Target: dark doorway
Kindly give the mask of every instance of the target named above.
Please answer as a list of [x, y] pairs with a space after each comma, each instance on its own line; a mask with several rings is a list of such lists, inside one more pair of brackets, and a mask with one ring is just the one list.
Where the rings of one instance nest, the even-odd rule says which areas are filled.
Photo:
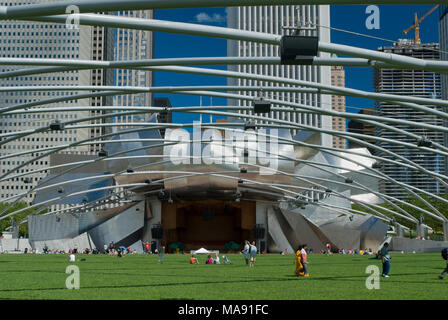
[[224, 245], [231, 241], [241, 244], [245, 240], [251, 238], [251, 231], [255, 224], [256, 213], [255, 212], [255, 202], [243, 201], [240, 203], [225, 201], [209, 200], [205, 201], [185, 202], [181, 204], [162, 204], [162, 225], [167, 229], [166, 236], [166, 241], [167, 245], [174, 242], [180, 242], [186, 245], [186, 251], [198, 249], [202, 247], [209, 249], [224, 250]]

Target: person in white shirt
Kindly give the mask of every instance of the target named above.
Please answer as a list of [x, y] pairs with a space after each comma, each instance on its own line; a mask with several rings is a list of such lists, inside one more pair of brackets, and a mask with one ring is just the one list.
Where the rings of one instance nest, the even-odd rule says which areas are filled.
[[75, 255], [74, 254], [70, 254], [69, 259], [70, 262], [75, 262]]
[[309, 276], [308, 269], [307, 250], [307, 246], [305, 243], [302, 247], [301, 252], [301, 259], [304, 270], [304, 276], [307, 277]]
[[242, 252], [243, 252], [245, 261], [246, 262], [246, 266], [249, 266], [249, 254], [250, 246], [249, 241], [245, 240], [245, 245]]
[[255, 242], [254, 240], [250, 246], [250, 266], [253, 267], [254, 267], [255, 259], [256, 259], [257, 247], [255, 246]]
[[213, 260], [213, 263], [216, 264], [220, 264], [220, 259], [217, 253], [216, 252], [215, 257]]

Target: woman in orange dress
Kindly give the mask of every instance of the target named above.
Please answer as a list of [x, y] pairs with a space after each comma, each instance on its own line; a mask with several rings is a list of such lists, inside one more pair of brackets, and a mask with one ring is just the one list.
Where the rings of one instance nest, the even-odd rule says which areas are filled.
[[297, 276], [303, 276], [305, 275], [303, 266], [301, 262], [302, 261], [301, 252], [302, 247], [300, 246], [296, 252], [295, 259], [296, 264], [296, 268], [294, 272], [294, 275]]

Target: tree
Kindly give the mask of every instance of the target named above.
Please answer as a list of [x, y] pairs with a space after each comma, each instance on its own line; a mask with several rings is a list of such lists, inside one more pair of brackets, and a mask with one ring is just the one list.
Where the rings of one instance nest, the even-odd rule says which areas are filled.
[[[439, 232], [443, 231], [442, 222], [408, 205], [399, 203], [394, 203], [407, 212], [416, 219], [419, 219], [422, 215], [424, 218], [424, 223], [432, 228], [435, 232]], [[441, 213], [448, 218], [448, 205], [442, 201], [424, 194], [419, 194], [420, 197], [429, 203]], [[416, 224], [410, 221], [392, 214], [384, 210], [378, 209], [377, 210], [386, 216], [392, 218], [397, 222], [411, 229], [415, 229]], [[414, 196], [404, 200], [402, 200], [414, 206], [433, 213], [433, 210], [421, 200]], [[372, 211], [368, 210], [361, 206], [353, 204], [352, 209], [357, 210], [371, 214], [375, 214]], [[385, 203], [378, 206], [403, 214], [391, 205]], [[448, 200], [448, 194], [439, 194], [438, 197]]]
[[[27, 209], [10, 217], [0, 220], [0, 232], [6, 231], [6, 229], [10, 227], [13, 220], [18, 223], [27, 218], [31, 214], [38, 210], [38, 208], [30, 208], [32, 209]], [[3, 216], [8, 214], [28, 207], [28, 204], [24, 202], [17, 202], [2, 215]], [[19, 236], [28, 237], [28, 224], [24, 223], [19, 225]], [[0, 203], [0, 211], [2, 211], [10, 205], [7, 203]], [[45, 213], [49, 210], [45, 210], [41, 213]]]

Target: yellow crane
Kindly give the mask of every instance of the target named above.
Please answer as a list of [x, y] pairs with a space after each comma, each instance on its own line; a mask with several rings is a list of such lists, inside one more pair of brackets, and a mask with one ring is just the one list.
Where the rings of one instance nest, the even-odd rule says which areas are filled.
[[420, 23], [425, 19], [438, 8], [439, 8], [440, 5], [436, 5], [422, 17], [419, 20], [416, 12], [415, 15], [415, 21], [414, 25], [413, 25], [403, 32], [404, 35], [406, 35], [413, 29], [415, 29], [415, 36], [414, 43], [417, 44], [421, 44], [420, 33]]

